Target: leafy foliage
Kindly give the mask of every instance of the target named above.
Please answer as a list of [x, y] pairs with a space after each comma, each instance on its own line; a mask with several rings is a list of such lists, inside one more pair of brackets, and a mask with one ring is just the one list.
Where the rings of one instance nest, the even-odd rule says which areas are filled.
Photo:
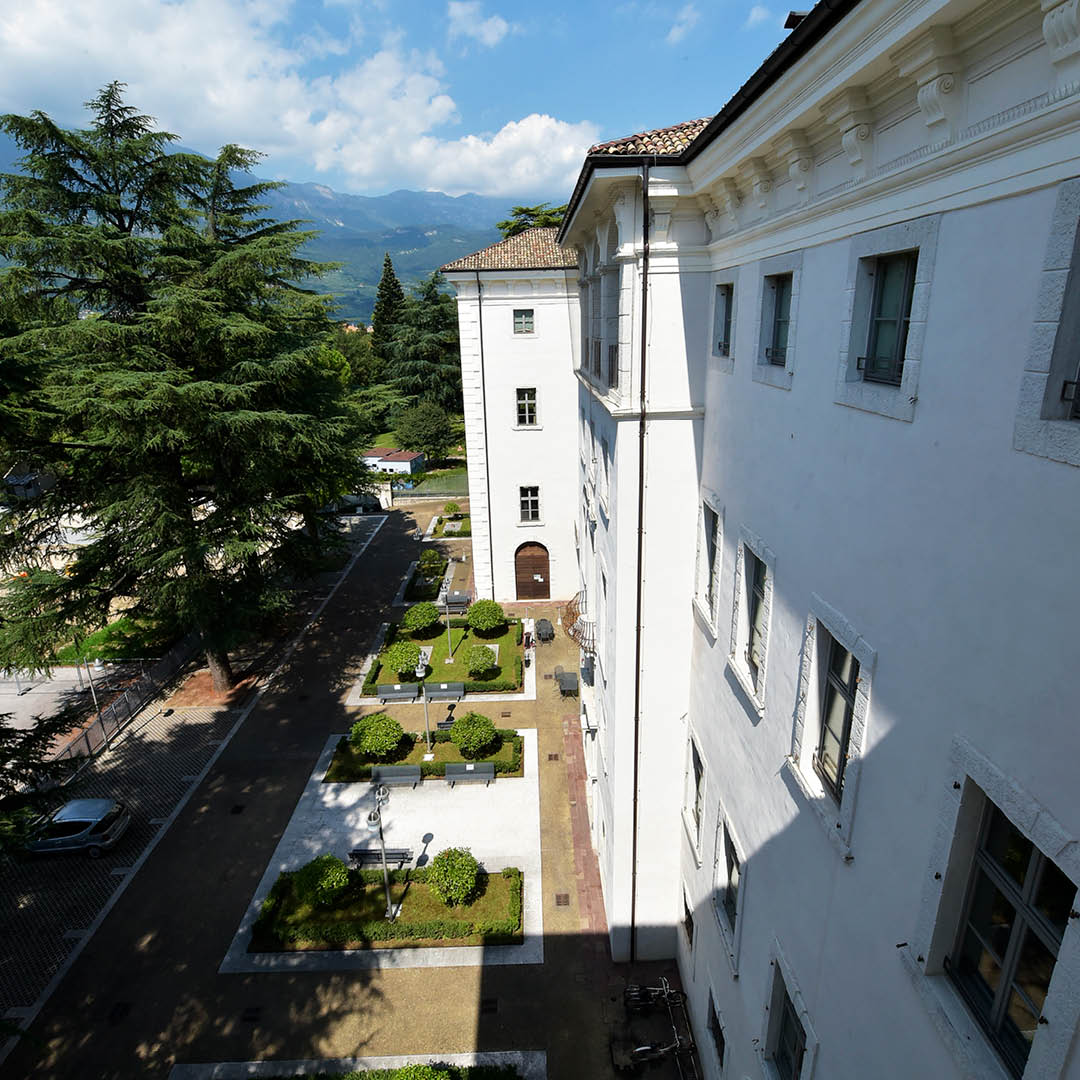
[[479, 863], [468, 848], [447, 848], [437, 854], [432, 860], [428, 874], [428, 884], [438, 897], [448, 906], [459, 906], [466, 903], [475, 892], [479, 870]]
[[502, 606], [492, 599], [481, 599], [474, 602], [469, 608], [467, 614], [468, 625], [474, 630], [480, 633], [490, 633], [504, 626], [507, 621]]
[[377, 713], [360, 719], [353, 725], [350, 731], [349, 741], [360, 753], [378, 760], [384, 759], [398, 749], [403, 737], [403, 730], [400, 724], [386, 713]]
[[483, 756], [497, 740], [498, 734], [490, 718], [474, 712], [469, 712], [455, 719], [450, 730], [451, 739], [465, 758], [477, 758]]
[[448, 559], [432, 548], [427, 548], [422, 553], [418, 561], [418, 569], [426, 576], [441, 576], [445, 571]]
[[460, 512], [460, 507], [458, 503], [454, 502], [448, 502], [444, 507], [444, 516], [451, 517], [458, 515]]
[[439, 610], [433, 602], [421, 602], [410, 607], [402, 620], [402, 627], [413, 634], [421, 632], [438, 623], [440, 618]]
[[396, 421], [395, 432], [403, 449], [421, 452], [425, 455], [428, 467], [435, 461], [443, 460], [454, 441], [450, 418], [443, 408], [431, 401], [421, 401], [419, 404], [402, 412]]
[[392, 644], [386, 651], [384, 659], [384, 666], [387, 670], [402, 674], [413, 673], [419, 664], [421, 656], [420, 646], [411, 641], [400, 640]]
[[55, 716], [38, 718], [31, 728], [16, 728], [10, 721], [10, 714], [0, 715], [0, 799], [59, 779], [72, 770], [71, 760], [57, 760], [53, 758], [53, 745], [58, 738], [69, 733], [84, 717], [76, 710], [65, 710]]
[[[103, 626], [116, 599], [123, 601], [128, 617], [180, 630], [198, 629], [219, 691], [233, 682], [227, 652], [261, 619], [284, 603], [284, 586], [337, 541], [333, 524], [315, 511], [358, 487], [364, 474], [357, 452], [363, 433], [363, 413], [349, 398], [349, 362], [326, 343], [330, 327], [325, 301], [291, 284], [322, 270], [297, 255], [308, 234], [262, 216], [260, 199], [274, 185], [233, 183], [259, 156], [230, 144], [213, 160], [168, 151], [175, 137], [123, 102], [123, 85], [113, 82], [88, 104], [94, 118], [87, 130], [62, 131], [44, 114], [0, 116], [0, 126], [23, 147], [22, 173], [0, 177], [0, 254], [11, 263], [0, 272], [0, 424], [56, 483], [41, 495], [13, 506], [0, 542], [0, 565], [32, 570], [25, 584], [0, 597], [0, 647], [13, 667], [46, 668], [73, 625]], [[87, 540], [63, 574], [51, 569], [57, 536], [71, 515], [82, 519]], [[2, 379], [15, 366], [30, 374], [22, 383]]]
[[569, 204], [552, 208], [547, 202], [532, 206], [512, 206], [510, 218], [497, 222], [496, 227], [501, 231], [504, 240], [534, 227], [561, 227]]
[[387, 374], [401, 394], [432, 403], [458, 413], [462, 406], [462, 396], [456, 301], [441, 290], [444, 280], [440, 273], [435, 272], [419, 284], [405, 303], [397, 322], [388, 331], [388, 338], [382, 349], [388, 360]]
[[386, 252], [372, 315], [372, 328], [371, 343], [374, 353], [380, 357], [384, 356], [386, 346], [392, 334], [391, 328], [401, 321], [406, 301], [404, 291], [396, 275], [390, 255]]
[[497, 661], [495, 652], [490, 647], [478, 644], [470, 647], [467, 654], [466, 661], [469, 673], [479, 677], [496, 666]]
[[323, 854], [313, 859], [294, 874], [293, 887], [298, 897], [315, 905], [325, 907], [332, 905], [349, 883], [348, 867], [341, 859], [331, 854]]

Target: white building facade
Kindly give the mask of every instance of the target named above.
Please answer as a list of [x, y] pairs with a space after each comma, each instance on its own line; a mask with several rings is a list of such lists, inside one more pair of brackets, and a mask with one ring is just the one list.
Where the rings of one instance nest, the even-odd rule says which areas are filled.
[[475, 595], [506, 602], [571, 598], [578, 588], [572, 529], [576, 501], [574, 473], [577, 458], [576, 387], [573, 375], [578, 315], [576, 253], [557, 246], [554, 228], [533, 228], [442, 268], [457, 292], [469, 486]]
[[1075, 0], [887, 0], [816, 7], [718, 116], [592, 149], [559, 240], [577, 249], [582, 274], [576, 389], [579, 594], [575, 630], [595, 660], [582, 696], [592, 819], [615, 957], [678, 956], [708, 1077], [1080, 1077], [1076, 1035], [1080, 1018], [1080, 794], [1075, 690], [1080, 583], [1073, 569], [1080, 514], [1080, 37]]

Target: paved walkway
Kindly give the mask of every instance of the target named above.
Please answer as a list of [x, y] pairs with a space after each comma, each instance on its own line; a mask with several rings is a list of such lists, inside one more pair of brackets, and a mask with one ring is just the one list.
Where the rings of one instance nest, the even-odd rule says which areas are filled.
[[[481, 1051], [543, 1050], [551, 1079], [611, 1078], [608, 1035], [621, 1016], [620, 993], [625, 980], [673, 976], [673, 965], [625, 967], [611, 964], [589, 882], [591, 851], [574, 825], [573, 805], [584, 801], [565, 759], [573, 709], [549, 677], [555, 664], [572, 667], [576, 649], [561, 632], [537, 653], [537, 699], [490, 713], [499, 725], [537, 729], [545, 962], [530, 965], [312, 972], [220, 974], [222, 961], [331, 733], [347, 730], [358, 711], [343, 702], [409, 562], [418, 557], [417, 528], [425, 529], [432, 511], [395, 512], [228, 744], [57, 987], [23, 1042], [0, 1069], [3, 1076], [77, 1080], [166, 1079], [175, 1064], [443, 1055]], [[423, 724], [420, 705], [392, 708], [413, 731]], [[554, 605], [530, 605], [515, 614], [554, 617]]]

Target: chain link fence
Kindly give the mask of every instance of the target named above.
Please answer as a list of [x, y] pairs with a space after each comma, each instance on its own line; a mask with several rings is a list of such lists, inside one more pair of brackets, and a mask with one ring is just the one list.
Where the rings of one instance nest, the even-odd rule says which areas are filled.
[[138, 712], [147, 702], [160, 693], [162, 689], [199, 650], [200, 640], [198, 634], [193, 632], [183, 639], [166, 654], [144, 670], [142, 675], [124, 689], [94, 717], [92, 723], [81, 731], [62, 751], [55, 755], [56, 760], [90, 757], [102, 750]]

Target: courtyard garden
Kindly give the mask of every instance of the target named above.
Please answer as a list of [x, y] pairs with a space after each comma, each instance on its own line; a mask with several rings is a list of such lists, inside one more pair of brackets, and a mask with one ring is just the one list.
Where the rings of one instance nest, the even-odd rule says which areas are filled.
[[[390, 627], [382, 650], [369, 670], [363, 685], [364, 696], [374, 695], [379, 684], [418, 682], [422, 678], [437, 682], [464, 682], [466, 693], [516, 692], [523, 684], [523, 628], [520, 620], [506, 618], [499, 604], [489, 600], [479, 600], [471, 606], [465, 618], [450, 618], [448, 635], [446, 621], [433, 602], [422, 602], [412, 606], [398, 625]], [[422, 676], [417, 677], [417, 669], [426, 654], [427, 659]]]
[[395, 919], [387, 919], [382, 870], [352, 870], [335, 855], [323, 854], [297, 870], [279, 875], [255, 922], [249, 952], [374, 948], [412, 948], [442, 946], [509, 945], [521, 943], [523, 874], [513, 866], [496, 873], [487, 873], [466, 848], [447, 848], [437, 854], [427, 866], [390, 872], [390, 890]]
[[522, 1080], [522, 1075], [515, 1067], [508, 1065], [485, 1065], [463, 1066], [437, 1062], [432, 1064], [413, 1064], [394, 1069], [377, 1069], [340, 1073], [298, 1074], [293, 1080]]
[[458, 538], [471, 536], [471, 516], [467, 513], [462, 513], [459, 504], [449, 501], [445, 506], [442, 515], [438, 516], [436, 526], [433, 534], [434, 538]]
[[434, 601], [438, 597], [442, 581], [449, 563], [449, 557], [430, 547], [422, 553], [405, 594], [407, 600], [415, 602]]

